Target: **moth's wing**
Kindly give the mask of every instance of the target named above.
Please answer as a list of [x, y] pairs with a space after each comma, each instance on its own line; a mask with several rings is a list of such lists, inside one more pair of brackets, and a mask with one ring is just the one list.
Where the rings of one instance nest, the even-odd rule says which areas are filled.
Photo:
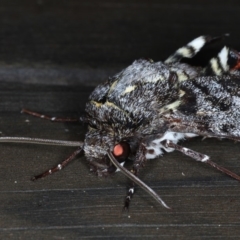
[[170, 122], [168, 127], [175, 131], [193, 133], [197, 134], [201, 136], [214, 137], [235, 139], [239, 141], [240, 137], [240, 78], [231, 76], [224, 76], [220, 77], [214, 76], [209, 76], [207, 77], [199, 77], [195, 79], [182, 82], [180, 88], [182, 92], [181, 103], [173, 112], [165, 115], [166, 121]]

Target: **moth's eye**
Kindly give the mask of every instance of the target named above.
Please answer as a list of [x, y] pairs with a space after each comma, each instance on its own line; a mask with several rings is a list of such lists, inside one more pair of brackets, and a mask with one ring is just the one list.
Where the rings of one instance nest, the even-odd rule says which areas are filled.
[[117, 144], [116, 144], [113, 149], [113, 155], [116, 157], [120, 157], [127, 158], [129, 156], [130, 152], [130, 147], [128, 143], [126, 142], [121, 142]]

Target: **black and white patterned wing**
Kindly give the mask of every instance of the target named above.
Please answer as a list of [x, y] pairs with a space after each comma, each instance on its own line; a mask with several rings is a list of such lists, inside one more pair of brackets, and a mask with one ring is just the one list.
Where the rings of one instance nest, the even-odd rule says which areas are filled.
[[219, 77], [215, 76], [209, 76], [207, 77], [199, 77], [190, 81], [185, 81], [181, 83], [180, 88], [182, 92], [181, 103], [177, 109], [173, 113], [168, 115], [170, 122], [170, 127], [175, 131], [194, 133], [203, 136], [225, 138], [240, 140], [240, 134], [240, 78], [235, 78], [232, 76], [223, 76]]

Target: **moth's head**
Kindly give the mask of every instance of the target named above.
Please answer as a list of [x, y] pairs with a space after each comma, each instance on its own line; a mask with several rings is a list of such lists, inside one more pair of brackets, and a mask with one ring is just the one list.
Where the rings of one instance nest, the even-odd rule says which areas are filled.
[[95, 172], [99, 176], [106, 176], [111, 174], [115, 172], [116, 170], [115, 166], [111, 162], [106, 153], [110, 150], [118, 161], [121, 163], [127, 161], [131, 151], [130, 144], [126, 141], [118, 141], [114, 135], [98, 130], [91, 130], [85, 135], [84, 146], [84, 150], [85, 156], [89, 162], [91, 167], [90, 171], [91, 170]]

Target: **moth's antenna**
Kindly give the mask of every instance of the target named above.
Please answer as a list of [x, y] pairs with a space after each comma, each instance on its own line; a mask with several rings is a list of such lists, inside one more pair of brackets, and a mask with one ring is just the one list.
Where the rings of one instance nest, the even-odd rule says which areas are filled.
[[35, 144], [52, 145], [62, 146], [77, 147], [82, 147], [83, 146], [83, 142], [79, 141], [71, 141], [59, 140], [45, 139], [37, 138], [19, 137], [0, 137], [0, 142], [4, 142], [21, 143], [28, 143]]
[[153, 189], [148, 186], [137, 177], [125, 168], [119, 164], [119, 163], [115, 158], [111, 151], [109, 150], [107, 153], [111, 161], [115, 166], [117, 168], [126, 176], [131, 180], [138, 185], [144, 190], [148, 193], [159, 203], [163, 206], [168, 209], [171, 209], [161, 198]]

